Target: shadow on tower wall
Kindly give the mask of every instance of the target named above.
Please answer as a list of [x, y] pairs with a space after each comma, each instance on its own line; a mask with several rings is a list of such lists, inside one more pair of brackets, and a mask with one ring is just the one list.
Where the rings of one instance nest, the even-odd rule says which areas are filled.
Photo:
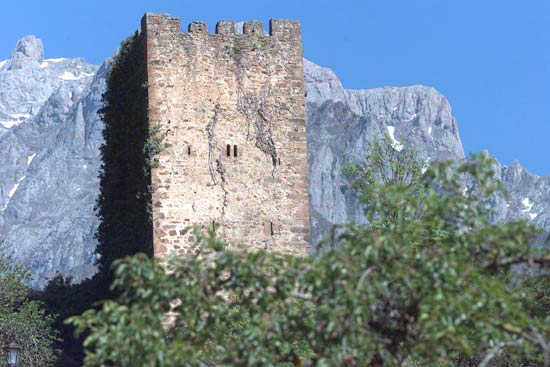
[[100, 194], [97, 200], [96, 209], [100, 222], [96, 237], [99, 243], [97, 250], [99, 257], [97, 263], [99, 271], [93, 277], [78, 284], [73, 284], [72, 279], [59, 276], [52, 279], [37, 297], [44, 303], [45, 308], [49, 314], [55, 315], [54, 328], [58, 331], [59, 339], [55, 346], [60, 352], [56, 367], [82, 367], [84, 357], [83, 342], [86, 336], [75, 337], [73, 326], [65, 324], [66, 319], [97, 306], [99, 301], [113, 299], [118, 294], [110, 288], [114, 276], [111, 266], [115, 260], [139, 253], [153, 256], [153, 245], [151, 211], [151, 190], [150, 167], [155, 163], [153, 158], [161, 148], [161, 141], [154, 137], [155, 129], [149, 129], [147, 107], [147, 91], [144, 44], [138, 32], [124, 41], [114, 58], [107, 80], [107, 90], [103, 96], [104, 107], [98, 112], [106, 125], [103, 132], [104, 142], [101, 148], [102, 165], [100, 171]]

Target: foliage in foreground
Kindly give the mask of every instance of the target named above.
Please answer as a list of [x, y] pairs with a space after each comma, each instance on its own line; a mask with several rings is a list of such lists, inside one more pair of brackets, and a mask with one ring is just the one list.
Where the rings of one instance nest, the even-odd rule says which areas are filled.
[[524, 282], [513, 266], [519, 264], [546, 267], [550, 262], [548, 255], [534, 253], [528, 243], [537, 232], [533, 226], [523, 221], [499, 225], [488, 223], [484, 200], [500, 188], [491, 175], [492, 162], [481, 155], [457, 167], [447, 163], [435, 163], [424, 174], [410, 151], [395, 152], [388, 143], [374, 142], [364, 165], [350, 164], [347, 171], [354, 179], [370, 225], [350, 224], [341, 228], [333, 242], [336, 246], [322, 250], [313, 258], [300, 258], [262, 251], [229, 252], [212, 231], [203, 236], [197, 229], [194, 233], [201, 250], [185, 258], [171, 259], [164, 267], [142, 255], [118, 262], [114, 286], [120, 293], [120, 297], [69, 321], [81, 332], [89, 331], [85, 366], [265, 366], [286, 365], [309, 366], [427, 366], [486, 365], [497, 362], [503, 365], [515, 365], [550, 366], [550, 319], [546, 308], [540, 306], [541, 293], [534, 286], [549, 277], [543, 273]]
[[55, 352], [52, 346], [55, 340], [55, 334], [51, 328], [52, 317], [45, 313], [41, 303], [32, 299], [32, 290], [24, 284], [31, 280], [31, 275], [28, 270], [15, 264], [11, 258], [5, 256], [0, 248], [0, 349], [0, 363], [7, 361], [3, 347], [8, 342], [14, 341], [23, 348], [19, 363], [19, 367], [41, 367], [50, 366], [55, 358]]

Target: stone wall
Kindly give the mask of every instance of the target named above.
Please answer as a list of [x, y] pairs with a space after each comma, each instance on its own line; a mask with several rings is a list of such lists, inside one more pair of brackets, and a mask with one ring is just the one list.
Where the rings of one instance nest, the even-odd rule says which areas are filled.
[[146, 45], [150, 125], [158, 126], [168, 146], [159, 157], [160, 165], [152, 171], [154, 237], [155, 255], [161, 257], [169, 253], [184, 254], [194, 249], [193, 235], [183, 233], [184, 228], [192, 225], [219, 226], [218, 234], [233, 247], [258, 248], [306, 255], [311, 248], [308, 193], [304, 79], [300, 24], [295, 21], [271, 20], [269, 35], [265, 35], [261, 22], [244, 22], [243, 34], [235, 34], [234, 22], [222, 21], [217, 24], [215, 34], [209, 34], [206, 23], [192, 22], [186, 32], [181, 32], [179, 19], [166, 15], [147, 13], [142, 20], [142, 32]]

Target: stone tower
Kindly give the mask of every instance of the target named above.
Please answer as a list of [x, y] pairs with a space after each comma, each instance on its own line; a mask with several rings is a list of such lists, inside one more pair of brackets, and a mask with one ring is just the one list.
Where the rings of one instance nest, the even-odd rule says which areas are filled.
[[216, 225], [219, 235], [232, 246], [243, 245], [247, 248], [258, 248], [297, 254], [307, 254], [310, 248], [310, 237], [304, 80], [300, 24], [295, 21], [270, 20], [269, 34], [265, 33], [261, 22], [245, 22], [241, 33], [236, 31], [232, 21], [219, 21], [213, 34], [209, 33], [206, 24], [193, 21], [186, 32], [181, 32], [179, 19], [166, 15], [147, 13], [142, 20], [142, 34], [146, 43], [147, 70], [150, 125], [158, 129], [168, 147], [160, 154], [158, 167], [152, 170], [153, 198], [154, 246], [155, 256], [189, 253], [194, 247], [193, 236], [183, 231], [187, 226], [200, 225], [204, 228]]

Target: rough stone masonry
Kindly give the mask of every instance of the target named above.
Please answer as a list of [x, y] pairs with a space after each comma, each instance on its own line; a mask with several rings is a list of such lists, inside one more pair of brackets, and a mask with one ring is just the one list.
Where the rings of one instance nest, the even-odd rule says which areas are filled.
[[300, 23], [296, 21], [271, 20], [267, 36], [260, 22], [245, 22], [242, 32], [235, 32], [233, 21], [218, 21], [214, 34], [210, 34], [205, 23], [191, 22], [187, 32], [180, 31], [180, 20], [169, 15], [146, 13], [142, 20], [142, 33], [146, 46], [150, 125], [157, 128], [167, 147], [159, 156], [159, 166], [152, 170], [153, 197], [154, 255], [162, 257], [168, 254], [182, 255], [194, 250], [194, 236], [183, 231], [187, 226], [218, 227], [218, 233], [230, 246], [278, 251], [305, 255], [310, 249], [310, 225], [308, 191], [304, 77]]

